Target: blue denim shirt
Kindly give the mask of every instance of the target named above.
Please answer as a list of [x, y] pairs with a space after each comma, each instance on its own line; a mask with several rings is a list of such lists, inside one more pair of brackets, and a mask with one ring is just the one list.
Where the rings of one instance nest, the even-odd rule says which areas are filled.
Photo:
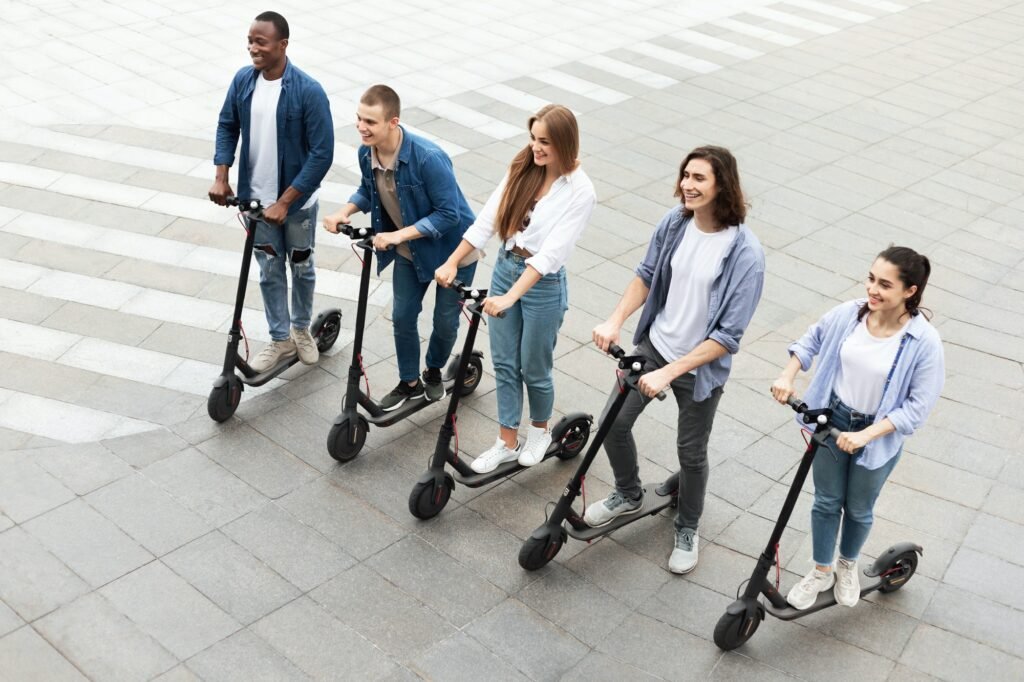
[[[740, 225], [736, 236], [727, 251], [712, 286], [705, 337], [722, 345], [729, 353], [696, 369], [694, 400], [704, 401], [714, 389], [725, 384], [731, 369], [731, 355], [739, 351], [740, 340], [754, 313], [763, 289], [765, 264], [763, 249], [755, 235], [744, 225]], [[635, 272], [650, 290], [633, 339], [636, 345], [646, 335], [658, 314], [666, 305], [672, 273], [671, 260], [691, 219], [683, 214], [683, 206], [677, 206], [669, 211], [658, 224], [643, 260]]]
[[[419, 282], [428, 283], [433, 279], [435, 270], [449, 258], [461, 241], [463, 235], [476, 218], [457, 183], [451, 160], [441, 148], [432, 142], [409, 132], [402, 127], [403, 138], [395, 170], [395, 180], [399, 205], [404, 225], [395, 226], [381, 204], [372, 167], [370, 147], [363, 145], [359, 148], [358, 159], [361, 171], [361, 183], [349, 200], [362, 212], [370, 212], [373, 229], [377, 233], [413, 226], [422, 234], [422, 238], [406, 242], [413, 256], [413, 262]], [[378, 274], [384, 270], [396, 257], [394, 249], [378, 254]]]
[[[320, 84], [295, 66], [288, 59], [282, 79], [282, 88], [277, 110], [277, 144], [279, 174], [278, 179], [279, 197], [290, 185], [302, 194], [289, 208], [289, 215], [303, 207], [311, 193], [317, 190], [332, 165], [334, 150], [334, 131], [328, 100]], [[241, 134], [237, 196], [247, 199], [251, 194], [249, 161], [250, 129], [252, 98], [259, 71], [250, 65], [240, 69], [233, 78], [220, 114], [217, 128], [214, 164], [230, 166], [234, 164], [236, 147]]]
[[[895, 428], [894, 432], [869, 442], [855, 463], [871, 470], [881, 467], [900, 451], [906, 438], [923, 425], [939, 397], [944, 383], [944, 355], [939, 333], [920, 313], [909, 321], [904, 332], [907, 338], [903, 350], [899, 354], [890, 382], [884, 391], [874, 419], [875, 423], [888, 418]], [[840, 363], [840, 348], [858, 324], [857, 314], [866, 299], [859, 299], [836, 306], [810, 327], [803, 336], [789, 347], [789, 353], [798, 358], [804, 371], [810, 370], [814, 357], [819, 356], [815, 375], [802, 399], [812, 409], [826, 407], [835, 383]], [[796, 422], [803, 427], [802, 419]]]

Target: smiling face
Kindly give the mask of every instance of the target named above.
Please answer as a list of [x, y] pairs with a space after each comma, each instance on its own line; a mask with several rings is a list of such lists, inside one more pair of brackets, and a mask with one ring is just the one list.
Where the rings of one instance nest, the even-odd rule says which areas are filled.
[[279, 38], [277, 30], [274, 24], [268, 21], [255, 21], [250, 27], [248, 35], [248, 50], [254, 66], [257, 70], [265, 72], [273, 72], [283, 64], [288, 40]]
[[870, 311], [884, 313], [898, 311], [902, 312], [905, 308], [905, 303], [917, 290], [916, 286], [905, 287], [900, 278], [899, 267], [881, 257], [874, 261], [865, 282], [868, 299], [867, 306]]
[[533, 160], [536, 165], [541, 166], [546, 166], [551, 165], [556, 168], [559, 168], [559, 158], [558, 153], [551, 141], [547, 126], [543, 120], [535, 120], [532, 125], [530, 131], [530, 146], [533, 153]]
[[718, 193], [715, 176], [711, 163], [704, 159], [693, 158], [687, 164], [682, 173], [680, 187], [685, 208], [691, 212], [695, 212], [703, 208], [712, 206]]
[[389, 121], [386, 117], [382, 103], [372, 105], [360, 102], [357, 111], [357, 118], [356, 127], [363, 144], [369, 146], [375, 146], [388, 139], [389, 135], [399, 125], [399, 117], [392, 117]]

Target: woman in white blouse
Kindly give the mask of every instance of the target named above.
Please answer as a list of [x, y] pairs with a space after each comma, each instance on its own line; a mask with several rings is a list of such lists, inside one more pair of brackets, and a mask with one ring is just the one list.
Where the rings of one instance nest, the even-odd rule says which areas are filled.
[[[526, 467], [540, 462], [552, 439], [548, 427], [554, 404], [553, 353], [555, 342], [568, 304], [565, 265], [596, 204], [595, 189], [578, 162], [579, 136], [575, 115], [563, 105], [547, 105], [529, 119], [530, 143], [514, 157], [506, 174], [452, 255], [434, 274], [439, 286], [451, 285], [459, 262], [475, 248], [482, 248], [496, 231], [502, 242], [483, 312], [496, 317], [490, 326], [491, 353], [496, 377], [500, 433], [493, 447], [478, 456], [470, 466], [480, 474], [492, 471], [503, 462], [517, 460]], [[530, 422], [525, 443], [520, 442], [518, 434], [522, 412], [524, 383], [529, 401]]]

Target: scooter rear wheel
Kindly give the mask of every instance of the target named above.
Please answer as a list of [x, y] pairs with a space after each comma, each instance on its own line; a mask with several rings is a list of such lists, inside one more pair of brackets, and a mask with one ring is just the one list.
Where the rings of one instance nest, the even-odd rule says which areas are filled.
[[713, 640], [718, 647], [725, 651], [731, 651], [742, 645], [753, 636], [764, 616], [760, 606], [757, 614], [748, 624], [746, 612], [735, 614], [726, 613], [719, 619], [713, 634]]
[[882, 581], [879, 591], [883, 593], [891, 593], [900, 589], [909, 581], [916, 571], [918, 560], [918, 554], [914, 551], [908, 551], [898, 556], [893, 565], [882, 579]]
[[226, 421], [234, 414], [240, 402], [242, 389], [241, 382], [236, 376], [232, 375], [222, 384], [214, 386], [209, 395], [207, 404], [209, 417], [219, 423]]
[[322, 353], [330, 349], [335, 343], [340, 335], [342, 314], [336, 308], [319, 314], [312, 324], [310, 331], [316, 342], [318, 351]]
[[436, 479], [418, 482], [411, 491], [408, 503], [410, 512], [414, 517], [424, 520], [432, 518], [439, 514], [444, 508], [449, 500], [454, 486], [454, 478], [446, 472], [443, 481], [439, 485]]
[[555, 557], [567, 540], [568, 535], [564, 528], [560, 528], [557, 539], [553, 538], [551, 532], [545, 532], [540, 538], [532, 535], [524, 542], [518, 556], [518, 560], [521, 567], [529, 571], [539, 570]]
[[561, 444], [556, 453], [557, 457], [562, 460], [568, 460], [577, 456], [585, 447], [590, 437], [591, 423], [589, 418], [585, 417], [579, 417], [571, 421], [565, 426], [565, 430], [560, 439]]
[[341, 463], [345, 463], [355, 458], [359, 453], [364, 445], [368, 429], [368, 424], [362, 416], [357, 416], [357, 421], [350, 430], [350, 421], [347, 417], [339, 423], [333, 425], [329, 433], [327, 441], [328, 451], [332, 458]]
[[482, 362], [479, 356], [474, 354], [470, 357], [462, 383], [458, 388], [460, 396], [467, 396], [473, 393], [477, 388], [483, 375], [483, 367]]

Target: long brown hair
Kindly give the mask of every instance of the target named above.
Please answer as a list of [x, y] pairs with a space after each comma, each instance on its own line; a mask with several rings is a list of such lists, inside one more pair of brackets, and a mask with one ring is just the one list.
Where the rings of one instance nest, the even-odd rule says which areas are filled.
[[691, 217], [693, 212], [685, 208], [681, 184], [686, 167], [691, 159], [704, 159], [712, 166], [717, 190], [713, 208], [713, 214], [720, 227], [724, 228], [742, 224], [746, 215], [746, 205], [741, 186], [736, 160], [729, 150], [720, 146], [707, 145], [696, 148], [687, 155], [680, 165], [675, 187], [674, 196], [679, 197], [684, 204], [684, 215]]
[[[528, 144], [514, 157], [509, 167], [508, 178], [497, 212], [496, 226], [502, 240], [510, 238], [520, 227], [537, 193], [543, 185], [546, 171], [544, 167], [536, 165], [533, 160], [532, 145]], [[552, 104], [544, 107], [528, 120], [528, 131], [538, 121], [543, 121], [547, 127], [548, 135], [557, 154], [560, 175], [568, 174], [576, 168], [579, 149], [579, 134], [576, 118], [569, 109], [560, 105]]]

